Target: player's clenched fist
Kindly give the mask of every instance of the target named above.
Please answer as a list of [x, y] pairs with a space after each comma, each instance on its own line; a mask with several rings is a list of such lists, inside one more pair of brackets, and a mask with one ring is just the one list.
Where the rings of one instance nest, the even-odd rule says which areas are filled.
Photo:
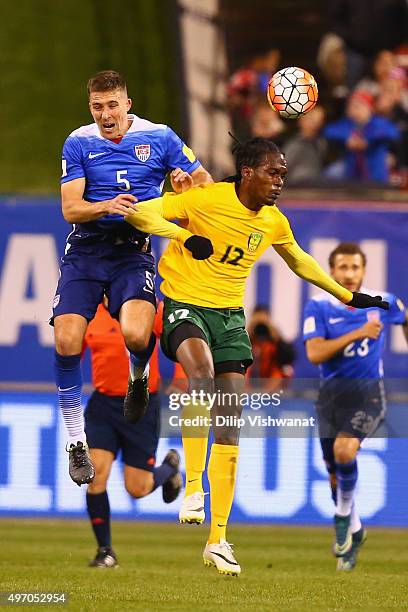
[[365, 323], [359, 330], [360, 334], [359, 333], [360, 338], [369, 338], [374, 340], [378, 338], [384, 326], [379, 320], [373, 320]]
[[138, 201], [136, 197], [131, 194], [120, 194], [114, 198], [107, 201], [107, 208], [106, 210], [107, 214], [119, 214], [125, 217], [129, 216], [135, 212], [135, 208], [134, 204]]

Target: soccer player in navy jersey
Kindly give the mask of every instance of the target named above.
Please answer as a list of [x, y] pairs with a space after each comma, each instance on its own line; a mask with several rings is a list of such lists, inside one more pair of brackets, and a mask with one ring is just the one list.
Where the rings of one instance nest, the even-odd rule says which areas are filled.
[[[373, 308], [363, 311], [345, 305], [325, 293], [309, 300], [305, 308], [304, 337], [308, 359], [314, 364], [320, 366], [321, 384], [316, 408], [323, 456], [329, 475], [335, 509], [334, 521], [335, 533], [334, 553], [338, 560], [338, 569], [350, 570], [355, 567], [358, 551], [366, 536], [357, 511], [354, 496], [358, 476], [356, 455], [364, 438], [374, 433], [384, 416], [386, 407], [383, 385], [382, 353], [384, 345], [384, 331], [388, 324], [400, 324], [408, 343], [408, 312], [401, 301], [391, 293], [380, 293], [390, 306], [389, 310]], [[365, 274], [366, 257], [357, 243], [340, 243], [328, 258], [332, 277], [340, 284], [351, 291], [359, 291]], [[365, 293], [375, 295], [381, 292], [362, 289]]]
[[105, 293], [108, 297], [110, 313], [119, 320], [131, 361], [128, 393], [125, 400], [125, 416], [134, 423], [143, 415], [148, 400], [147, 363], [155, 344], [152, 330], [156, 307], [154, 280], [155, 272], [149, 237], [124, 221], [134, 210], [134, 203], [159, 196], [167, 173], [171, 172], [172, 188], [179, 193], [190, 186], [213, 181], [210, 176], [183, 141], [166, 125], [153, 123], [129, 113], [132, 102], [128, 96], [126, 82], [118, 72], [102, 71], [88, 81], [89, 108], [95, 123], [78, 128], [69, 135], [63, 147], [61, 189], [63, 217], [74, 226], [69, 235], [60, 270], [61, 274], [53, 302], [53, 322], [55, 333], [55, 371], [60, 406], [68, 432], [69, 470], [71, 478], [79, 485], [92, 481], [94, 474], [87, 447], [81, 403], [81, 379], [80, 360], [82, 345], [86, 329]]

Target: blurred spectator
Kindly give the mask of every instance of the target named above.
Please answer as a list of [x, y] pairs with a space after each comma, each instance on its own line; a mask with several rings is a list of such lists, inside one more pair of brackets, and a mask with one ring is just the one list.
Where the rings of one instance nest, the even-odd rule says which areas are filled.
[[294, 345], [283, 340], [278, 330], [272, 321], [268, 308], [264, 306], [259, 305], [254, 310], [247, 324], [247, 330], [251, 341], [254, 361], [247, 373], [247, 382], [249, 386], [268, 391], [272, 391], [282, 387], [282, 379], [290, 379], [293, 375], [293, 369], [292, 364], [294, 363], [296, 356]]
[[403, 169], [408, 169], [408, 89], [405, 87], [406, 79], [405, 71], [400, 68], [395, 68], [391, 72], [389, 77], [382, 82], [380, 90], [376, 100], [375, 109], [378, 114], [385, 117], [394, 123], [399, 130], [401, 136], [400, 140], [392, 143], [391, 150], [395, 157], [395, 169], [393, 175], [393, 182], [397, 184], [405, 177], [406, 171]]
[[373, 61], [371, 70], [373, 76], [364, 78], [357, 83], [355, 90], [362, 90], [368, 92], [374, 97], [378, 96], [383, 82], [389, 78], [393, 70], [397, 68], [397, 60], [395, 55], [391, 51], [385, 50], [381, 50], [375, 57]]
[[264, 97], [269, 79], [276, 71], [280, 60], [280, 52], [276, 49], [271, 49], [266, 52], [259, 53], [248, 61], [246, 65], [237, 70], [231, 77], [227, 87], [228, 103], [234, 134], [239, 140], [245, 140], [251, 138], [251, 120], [260, 97]]
[[265, 99], [257, 104], [250, 122], [251, 130], [251, 137], [263, 137], [273, 140], [279, 147], [282, 142], [282, 135], [286, 128], [285, 124], [278, 113], [272, 109], [266, 101]]
[[350, 98], [347, 105], [346, 116], [339, 120], [326, 126], [324, 134], [327, 139], [341, 145], [344, 151], [344, 170], [342, 175], [337, 177], [342, 179], [368, 181], [387, 182], [389, 178], [389, 169], [387, 163], [387, 157], [390, 143], [399, 139], [400, 135], [398, 128], [386, 118], [375, 114], [373, 106], [374, 101], [371, 95], [362, 91], [357, 91]]
[[340, 117], [344, 112], [345, 102], [348, 95], [348, 89], [346, 83], [346, 57], [345, 44], [342, 38], [332, 32], [324, 35], [320, 43], [317, 58], [317, 63], [326, 82], [326, 86], [331, 99], [332, 111], [336, 118]]
[[313, 109], [298, 119], [299, 133], [288, 141], [283, 147], [288, 166], [287, 185], [304, 185], [319, 182], [322, 174], [323, 163], [326, 151], [326, 141], [322, 138], [321, 133], [325, 117], [325, 112], [321, 106], [317, 106]]
[[358, 81], [367, 73], [369, 64], [375, 54], [381, 50], [392, 50], [407, 41], [408, 25], [408, 4], [406, 0], [329, 0], [329, 9], [333, 30], [346, 42], [347, 68], [347, 82], [350, 92], [354, 89]]

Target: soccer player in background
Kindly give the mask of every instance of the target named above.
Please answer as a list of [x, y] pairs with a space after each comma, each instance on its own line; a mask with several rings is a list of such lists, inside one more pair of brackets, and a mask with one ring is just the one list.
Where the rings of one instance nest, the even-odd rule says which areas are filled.
[[[350, 291], [340, 285], [322, 270], [315, 260], [297, 245], [287, 219], [275, 205], [283, 186], [287, 170], [284, 156], [273, 142], [263, 138], [255, 138], [234, 148], [236, 175], [228, 181], [195, 188], [178, 195], [168, 194], [154, 201], [138, 204], [136, 212], [125, 220], [144, 231], [173, 238], [159, 262], [159, 271], [164, 280], [160, 288], [165, 296], [162, 348], [168, 357], [180, 362], [189, 380], [190, 390], [219, 391], [224, 394], [242, 392], [246, 370], [252, 362], [251, 346], [245, 327], [243, 304], [245, 282], [254, 264], [266, 249], [272, 246], [296, 274], [329, 292], [344, 303], [363, 308], [370, 306], [388, 307], [381, 299]], [[214, 442], [211, 448], [208, 470], [210, 487], [211, 523], [209, 538], [203, 553], [205, 565], [215, 565], [220, 573], [238, 575], [241, 569], [226, 538], [226, 528], [234, 494], [238, 456], [238, 428], [213, 426], [217, 415], [240, 417], [242, 407], [232, 404], [215, 406], [212, 411]], [[203, 426], [195, 429], [182, 427], [186, 472], [185, 496], [179, 516], [181, 522], [203, 523], [204, 505], [202, 478], [206, 460], [208, 429], [203, 418]], [[185, 246], [191, 249], [191, 242], [201, 251], [202, 261], [193, 258]], [[187, 219], [187, 227], [183, 228], [170, 223], [169, 219]], [[184, 415], [198, 414], [193, 402], [185, 408]], [[202, 404], [201, 416], [208, 415], [208, 405]]]
[[171, 180], [174, 191], [179, 192], [188, 174], [188, 185], [211, 182], [211, 178], [192, 152], [167, 125], [153, 123], [129, 113], [132, 103], [123, 77], [115, 71], [102, 71], [88, 81], [89, 108], [95, 123], [78, 128], [68, 136], [63, 147], [61, 189], [63, 217], [74, 226], [67, 239], [67, 247], [61, 263], [60, 276], [53, 303], [53, 322], [55, 333], [55, 372], [60, 407], [68, 433], [69, 471], [71, 478], [79, 485], [90, 482], [94, 474], [87, 447], [81, 403], [82, 383], [80, 361], [83, 340], [88, 323], [93, 317], [104, 293], [109, 297], [109, 312], [118, 320], [130, 354], [130, 371], [129, 386], [124, 408], [128, 420], [135, 422], [144, 412], [148, 401], [147, 364], [155, 344], [152, 329], [156, 304], [154, 281], [155, 271], [149, 236], [125, 223], [124, 219], [133, 211], [134, 202], [159, 196], [167, 173], [172, 170]]
[[[390, 305], [389, 311], [374, 307], [362, 312], [346, 305], [334, 297], [322, 294], [310, 300], [305, 307], [304, 338], [308, 360], [320, 367], [321, 385], [316, 407], [322, 451], [329, 475], [335, 510], [334, 520], [335, 534], [334, 554], [338, 557], [338, 569], [350, 570], [355, 567], [358, 551], [365, 539], [366, 535], [358, 514], [354, 497], [358, 474], [356, 456], [364, 438], [373, 434], [384, 416], [386, 410], [383, 382], [382, 356], [386, 326], [390, 324], [401, 324], [408, 343], [408, 313], [400, 300], [390, 293], [382, 293]], [[359, 291], [363, 282], [366, 266], [366, 256], [356, 243], [340, 243], [330, 255], [329, 264], [332, 278], [349, 291]]]
[[[161, 465], [155, 468], [155, 460], [159, 437], [160, 421], [160, 400], [159, 391], [160, 379], [158, 349], [156, 345], [150, 361], [149, 386], [150, 392], [148, 409], [137, 424], [129, 423], [123, 415], [123, 401], [127, 390], [129, 369], [128, 354], [118, 321], [111, 317], [107, 308], [107, 298], [99, 306], [95, 316], [88, 326], [83, 347], [88, 347], [91, 353], [93, 383], [95, 390], [89, 399], [85, 412], [85, 428], [91, 459], [95, 469], [95, 479], [89, 484], [86, 497], [88, 513], [98, 545], [97, 554], [90, 567], [117, 567], [117, 559], [111, 543], [110, 510], [108, 495], [106, 489], [112, 464], [121, 450], [124, 467], [124, 481], [127, 492], [134, 498], [145, 497], [161, 485], [164, 503], [170, 503], [176, 499], [182, 486], [182, 480], [179, 470], [180, 457], [176, 450], [170, 449]], [[161, 301], [155, 318], [153, 332], [158, 339], [162, 332], [162, 320], [163, 304]]]

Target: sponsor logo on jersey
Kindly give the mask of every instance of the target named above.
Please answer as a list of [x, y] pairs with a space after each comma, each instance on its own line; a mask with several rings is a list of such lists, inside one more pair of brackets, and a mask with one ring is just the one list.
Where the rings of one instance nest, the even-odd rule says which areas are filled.
[[151, 151], [151, 148], [149, 144], [144, 144], [146, 145], [136, 145], [135, 148], [135, 154], [138, 159], [143, 162], [145, 162], [149, 159]]
[[58, 305], [60, 301], [60, 295], [59, 294], [55, 295], [55, 296], [53, 300], [53, 308], [55, 309]]
[[379, 321], [380, 319], [380, 314], [378, 310], [369, 310], [367, 313], [367, 321]]
[[262, 240], [263, 236], [263, 234], [259, 233], [251, 233], [248, 239], [248, 251], [251, 253], [255, 253], [258, 248]]
[[93, 159], [106, 154], [106, 152], [92, 153], [91, 151], [88, 156], [89, 159]]
[[334, 324], [339, 323], [345, 320], [344, 319], [343, 317], [338, 317], [336, 318], [329, 318], [329, 324]]

